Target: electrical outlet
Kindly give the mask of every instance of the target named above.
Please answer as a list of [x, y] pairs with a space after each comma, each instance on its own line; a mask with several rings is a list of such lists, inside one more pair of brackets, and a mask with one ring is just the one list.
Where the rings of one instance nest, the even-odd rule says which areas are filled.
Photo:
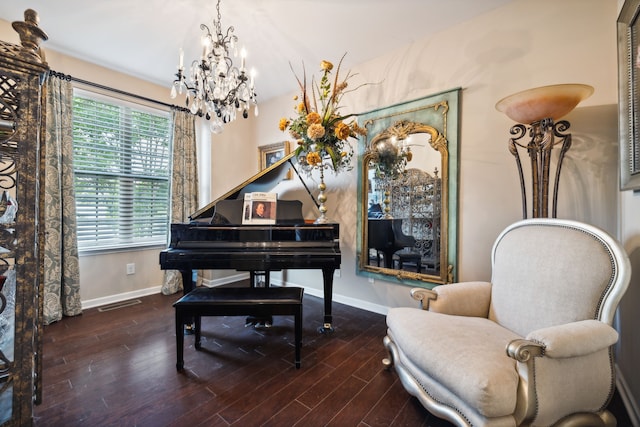
[[334, 277], [339, 278], [341, 277], [341, 271], [340, 269], [336, 269], [334, 273]]
[[131, 275], [135, 274], [135, 263], [128, 263], [126, 266], [126, 273], [127, 275]]

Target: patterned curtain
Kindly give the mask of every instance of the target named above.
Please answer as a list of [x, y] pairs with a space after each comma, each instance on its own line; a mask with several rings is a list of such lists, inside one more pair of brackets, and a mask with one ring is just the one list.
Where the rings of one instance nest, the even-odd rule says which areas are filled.
[[48, 324], [60, 320], [63, 316], [72, 316], [81, 314], [81, 308], [75, 201], [73, 161], [72, 114], [73, 91], [70, 81], [50, 75], [45, 84], [46, 99], [45, 157], [45, 186], [44, 219], [45, 238], [44, 247], [44, 292], [43, 309], [44, 323]]
[[[171, 194], [171, 222], [187, 222], [189, 215], [198, 209], [198, 179], [196, 145], [195, 124], [195, 116], [185, 111], [174, 110], [172, 115], [173, 127], [173, 148]], [[161, 293], [168, 295], [175, 293], [183, 288], [181, 274], [175, 270], [167, 270], [165, 275]]]

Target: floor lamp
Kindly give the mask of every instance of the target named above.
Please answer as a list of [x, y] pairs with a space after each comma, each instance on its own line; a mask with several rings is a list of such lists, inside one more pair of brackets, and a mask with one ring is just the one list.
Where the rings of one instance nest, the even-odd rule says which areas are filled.
[[[553, 189], [552, 218], [557, 216], [557, 196], [562, 162], [571, 145], [571, 133], [564, 133], [570, 126], [568, 121], [557, 121], [576, 107], [578, 103], [590, 96], [594, 90], [591, 86], [580, 84], [560, 84], [531, 89], [516, 93], [500, 100], [496, 105], [496, 109], [518, 123], [510, 128], [509, 150], [515, 159], [518, 170], [521, 187], [523, 218], [527, 219], [527, 200], [524, 175], [518, 149], [526, 150], [529, 156], [531, 165], [532, 218], [549, 217], [549, 181], [553, 148], [559, 146], [560, 150], [555, 170], [555, 177]], [[528, 135], [529, 141], [522, 140]]]

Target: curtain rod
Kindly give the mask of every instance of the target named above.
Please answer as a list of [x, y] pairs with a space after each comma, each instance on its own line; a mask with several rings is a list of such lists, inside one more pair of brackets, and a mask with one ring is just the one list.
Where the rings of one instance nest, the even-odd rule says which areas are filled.
[[128, 92], [124, 91], [100, 84], [81, 79], [52, 70], [49, 70], [49, 75], [63, 79], [83, 84], [127, 96], [145, 101], [157, 104], [174, 109], [184, 111], [189, 111], [189, 109], [170, 104]]

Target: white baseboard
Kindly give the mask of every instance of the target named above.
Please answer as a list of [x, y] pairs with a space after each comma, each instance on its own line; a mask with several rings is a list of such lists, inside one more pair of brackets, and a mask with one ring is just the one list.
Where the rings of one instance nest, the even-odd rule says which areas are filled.
[[[368, 302], [340, 295], [334, 293], [333, 296], [332, 301], [344, 304], [353, 307], [361, 309], [379, 314], [386, 315], [388, 311], [388, 307], [370, 303]], [[311, 288], [305, 288], [305, 293], [318, 297], [323, 298], [324, 295], [322, 290]], [[290, 284], [289, 284], [291, 286], [295, 286]]]
[[[372, 303], [349, 297], [334, 293], [331, 301], [333, 301], [344, 304], [349, 306], [384, 315], [388, 314], [389, 307]], [[325, 297], [324, 296], [323, 290], [319, 289], [305, 287], [305, 286], [287, 281], [286, 286], [296, 286], [304, 288], [306, 293], [321, 298]], [[271, 284], [282, 286], [283, 284], [281, 280], [275, 280], [271, 279]]]
[[[161, 286], [155, 286], [153, 287], [107, 296], [84, 301], [81, 301], [82, 309], [84, 310], [124, 301], [140, 297], [161, 293]], [[213, 280], [203, 280], [203, 285], [211, 287], [235, 282], [249, 278], [249, 273], [241, 273], [235, 275]]]
[[161, 286], [156, 286], [152, 287], [123, 293], [84, 301], [81, 301], [82, 309], [84, 310], [97, 307], [115, 303], [127, 300], [145, 296], [160, 293], [161, 291]]
[[[81, 302], [83, 310], [115, 303], [149, 295], [156, 294], [161, 292], [161, 285], [148, 288], [84, 301]], [[333, 301], [375, 313], [386, 315], [388, 311], [388, 307], [333, 293]], [[240, 273], [234, 275], [212, 280], [203, 280], [201, 285], [213, 287], [248, 279], [249, 273]], [[313, 288], [309, 288], [289, 282], [285, 285], [292, 286], [298, 286], [304, 288], [307, 294], [322, 298], [324, 295], [322, 290]], [[272, 279], [271, 284], [278, 286], [283, 286], [282, 280]]]
[[640, 427], [640, 408], [638, 408], [638, 399], [633, 396], [626, 382], [617, 365], [616, 366], [616, 385], [631, 421], [633, 427]]
[[249, 273], [245, 272], [233, 275], [213, 280], [206, 279], [202, 279], [202, 285], [209, 287], [213, 287], [227, 284], [237, 282], [243, 280], [249, 279]]

